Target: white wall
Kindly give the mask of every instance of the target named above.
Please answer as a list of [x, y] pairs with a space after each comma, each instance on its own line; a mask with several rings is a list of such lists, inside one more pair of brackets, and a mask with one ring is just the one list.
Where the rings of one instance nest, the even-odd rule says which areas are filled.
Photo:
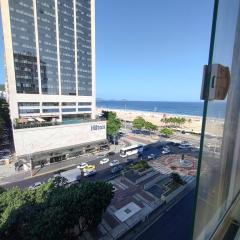
[[[98, 122], [92, 122], [76, 124], [62, 125], [48, 127], [44, 127], [21, 129], [14, 129], [14, 141], [16, 153], [16, 156], [19, 156], [36, 152], [51, 150], [58, 148], [68, 147], [72, 146], [106, 139], [106, 122], [102, 121]], [[91, 127], [95, 125], [101, 126], [105, 129], [92, 130]]]

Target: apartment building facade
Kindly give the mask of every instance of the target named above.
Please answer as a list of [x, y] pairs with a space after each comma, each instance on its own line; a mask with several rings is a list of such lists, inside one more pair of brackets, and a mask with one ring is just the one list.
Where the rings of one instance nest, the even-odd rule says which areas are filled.
[[39, 161], [41, 157], [46, 158], [55, 157], [59, 160], [64, 159], [72, 152], [86, 150], [92, 143], [97, 144], [106, 141], [106, 122], [96, 118], [95, 50], [95, 0], [1, 0], [1, 11], [3, 27], [8, 96], [10, 115], [13, 125], [14, 143], [17, 157], [23, 158], [30, 155], [33, 160], [35, 155]]

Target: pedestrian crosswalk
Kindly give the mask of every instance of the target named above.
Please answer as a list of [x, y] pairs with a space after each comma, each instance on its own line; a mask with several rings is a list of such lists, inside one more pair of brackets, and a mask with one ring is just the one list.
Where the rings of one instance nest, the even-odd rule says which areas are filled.
[[172, 171], [165, 166], [158, 162], [152, 162], [148, 164], [155, 170], [163, 174], [170, 174]]

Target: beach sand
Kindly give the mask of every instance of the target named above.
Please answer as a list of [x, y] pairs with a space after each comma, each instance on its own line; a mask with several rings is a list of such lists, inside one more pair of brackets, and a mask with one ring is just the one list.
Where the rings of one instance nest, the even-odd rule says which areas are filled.
[[164, 113], [156, 112], [147, 112], [143, 111], [127, 110], [115, 109], [97, 108], [97, 114], [100, 114], [103, 110], [116, 112], [117, 115], [121, 120], [132, 121], [137, 117], [142, 117], [147, 121], [151, 122], [156, 125], [160, 127], [164, 127], [166, 126], [162, 121], [161, 123], [161, 119], [165, 118], [176, 117], [183, 117], [186, 119], [186, 123], [179, 127], [179, 131], [181, 129], [190, 132], [199, 133], [200, 135], [201, 131], [202, 121], [202, 117], [198, 116], [181, 115]]

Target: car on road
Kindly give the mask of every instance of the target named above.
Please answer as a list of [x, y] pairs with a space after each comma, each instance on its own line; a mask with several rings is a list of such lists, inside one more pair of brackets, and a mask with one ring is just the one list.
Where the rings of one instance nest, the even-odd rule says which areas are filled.
[[191, 147], [191, 144], [189, 142], [185, 141], [184, 141], [177, 147], [180, 149], [187, 149]]
[[109, 152], [105, 155], [107, 156], [111, 156], [115, 155], [115, 152], [111, 151], [112, 152]]
[[88, 166], [88, 164], [84, 162], [82, 163], [81, 163], [76, 167], [79, 169], [83, 169]]
[[60, 177], [64, 178], [66, 179], [66, 183], [69, 184], [75, 182], [79, 182], [81, 177], [81, 171], [79, 169], [73, 168], [75, 169], [71, 169], [60, 173]]
[[192, 147], [191, 150], [191, 152], [199, 152], [200, 148], [201, 147]]
[[173, 142], [168, 142], [168, 145], [175, 146], [179, 146], [180, 144], [181, 143]]
[[88, 177], [96, 174], [96, 170], [91, 170], [89, 171], [85, 171], [83, 175], [83, 176]]
[[111, 168], [111, 173], [117, 173], [123, 170], [123, 166], [121, 165], [117, 165]]
[[134, 161], [134, 159], [130, 158], [126, 159], [126, 162], [129, 163], [133, 163]]
[[167, 146], [165, 147], [163, 147], [162, 154], [167, 154], [171, 152], [169, 147]]
[[101, 165], [105, 164], [109, 162], [109, 158], [105, 158], [101, 160], [100, 159], [100, 163]]
[[29, 187], [28, 189], [31, 190], [33, 190], [39, 187], [43, 184], [43, 182], [39, 182], [41, 181], [37, 182], [30, 186]]
[[155, 154], [151, 154], [146, 157], [148, 158], [146, 159], [151, 160], [156, 158], [156, 155]]
[[113, 167], [111, 166], [115, 166], [119, 164], [120, 164], [119, 160], [113, 160], [109, 163], [109, 166]]
[[96, 166], [94, 165], [89, 165], [85, 167], [81, 170], [84, 172], [88, 172], [96, 169]]

